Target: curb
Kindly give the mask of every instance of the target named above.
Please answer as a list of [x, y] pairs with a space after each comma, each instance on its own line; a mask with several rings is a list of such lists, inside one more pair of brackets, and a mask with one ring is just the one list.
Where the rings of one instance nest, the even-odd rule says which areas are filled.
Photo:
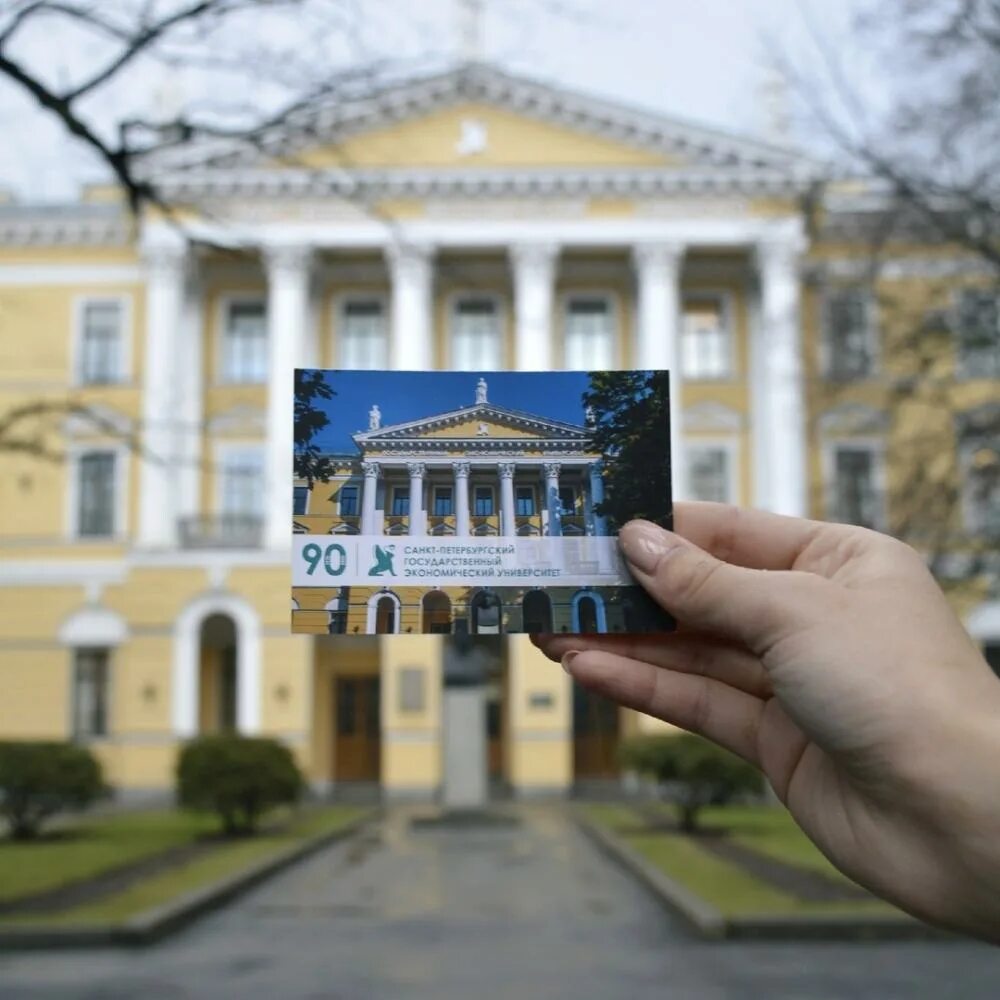
[[574, 821], [579, 829], [604, 853], [644, 884], [670, 912], [681, 917], [699, 936], [707, 940], [813, 941], [858, 941], [955, 940], [956, 936], [924, 924], [904, 914], [806, 914], [795, 916], [765, 914], [729, 917], [651, 864], [622, 838], [589, 820], [576, 816]]
[[115, 946], [143, 946], [153, 944], [203, 915], [223, 905], [273, 875], [331, 844], [354, 835], [380, 815], [380, 810], [372, 810], [352, 820], [343, 827], [317, 834], [305, 841], [268, 856], [241, 870], [132, 917], [119, 924], [67, 925], [63, 927], [36, 927], [27, 925], [0, 927], [0, 951], [67, 948], [89, 948]]

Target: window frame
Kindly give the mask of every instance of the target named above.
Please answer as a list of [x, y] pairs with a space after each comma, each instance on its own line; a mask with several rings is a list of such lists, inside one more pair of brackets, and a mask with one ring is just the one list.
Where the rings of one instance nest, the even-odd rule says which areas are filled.
[[[237, 517], [258, 518], [262, 524], [266, 517], [266, 505], [263, 499], [263, 489], [267, 474], [266, 461], [266, 444], [258, 440], [226, 440], [213, 443], [213, 462], [215, 470], [212, 503], [212, 509], [216, 517]], [[222, 507], [225, 494], [225, 480], [227, 459], [233, 453], [255, 451], [260, 454], [262, 483], [260, 511], [253, 513], [240, 513], [227, 511]]]
[[[962, 306], [963, 297], [968, 293], [991, 294], [995, 301], [998, 315], [998, 327], [1000, 327], [1000, 289], [991, 289], [974, 286], [968, 286], [953, 290], [951, 307], [952, 323], [952, 347], [954, 354], [954, 371], [956, 380], [971, 381], [979, 379], [995, 379], [1000, 373], [984, 373], [968, 370], [963, 351]], [[1000, 328], [997, 332], [998, 343], [1000, 343]]]
[[[569, 483], [560, 483], [558, 490], [558, 497], [561, 516], [572, 517], [578, 516], [578, 510], [580, 503], [582, 492], [580, 485]], [[571, 508], [564, 508], [562, 501], [562, 493], [565, 491], [572, 491], [573, 500], [573, 504]]]
[[[351, 480], [345, 480], [339, 486], [337, 490], [337, 512], [339, 517], [356, 517], [360, 516], [361, 508], [362, 486], [357, 481]], [[355, 512], [348, 512], [343, 509], [343, 492], [345, 488], [355, 490], [354, 500], [356, 508]]]
[[[514, 488], [515, 514], [516, 517], [533, 517], [538, 516], [538, 508], [536, 490], [535, 486], [528, 484], [515, 484]], [[524, 513], [519, 510], [519, 502], [518, 491], [530, 491], [531, 512]]]
[[[680, 297], [678, 331], [678, 349], [677, 364], [681, 369], [682, 377], [693, 382], [718, 384], [738, 381], [741, 377], [742, 367], [738, 342], [737, 317], [733, 290], [722, 287], [696, 287], [682, 289]], [[728, 347], [728, 360], [726, 372], [720, 375], [699, 375], [688, 372], [684, 366], [685, 319], [688, 303], [700, 300], [709, 300], [718, 302]]]
[[[451, 484], [434, 484], [433, 488], [432, 503], [432, 516], [437, 517], [450, 517], [455, 516], [456, 512], [455, 507], [455, 487]], [[449, 510], [444, 513], [439, 513], [437, 508], [438, 504], [439, 494], [442, 491], [448, 491], [448, 502]]]
[[[135, 376], [133, 364], [133, 332], [134, 302], [132, 293], [121, 293], [99, 294], [91, 292], [75, 296], [72, 302], [72, 357], [71, 361], [72, 381], [75, 387], [89, 387], [126, 386], [133, 383]], [[120, 308], [118, 371], [116, 380], [108, 382], [92, 382], [83, 379], [84, 341], [86, 329], [85, 322], [87, 308], [90, 304], [116, 302]]]
[[246, 304], [263, 305], [265, 336], [265, 353], [267, 349], [267, 342], [269, 334], [268, 321], [268, 297], [266, 292], [236, 291], [223, 293], [219, 296], [215, 319], [214, 382], [215, 387], [232, 386], [267, 386], [267, 375], [260, 381], [235, 380], [226, 373], [226, 343], [230, 310], [233, 306]]
[[874, 525], [869, 526], [876, 530], [885, 531], [888, 521], [887, 477], [885, 456], [886, 448], [884, 438], [870, 435], [838, 435], [824, 439], [821, 453], [823, 506], [822, 519], [835, 523], [850, 523], [835, 519], [836, 489], [836, 452], [841, 449], [864, 450], [872, 454], [873, 486], [876, 496]]
[[[82, 441], [70, 443], [66, 450], [68, 488], [66, 492], [65, 535], [69, 540], [90, 543], [122, 542], [126, 538], [129, 528], [129, 513], [128, 509], [130, 474], [130, 449], [122, 442], [109, 443], [98, 440], [92, 441]], [[80, 470], [80, 460], [84, 455], [95, 452], [110, 453], [115, 455], [114, 484], [114, 504], [112, 533], [108, 535], [84, 535], [79, 532]]]
[[[311, 502], [312, 490], [309, 486], [294, 484], [293, 482], [293, 516], [308, 516]], [[304, 490], [306, 500], [303, 511], [295, 511], [295, 492], [299, 490]]]
[[[956, 445], [957, 461], [961, 478], [960, 504], [963, 529], [970, 538], [981, 540], [992, 540], [1000, 538], [1000, 532], [988, 530], [977, 510], [973, 507], [969, 485], [969, 464], [973, 452], [990, 446], [988, 441], [974, 435], [959, 436]], [[1000, 456], [1000, 446], [996, 452]]]
[[570, 310], [570, 304], [573, 299], [603, 299], [609, 308], [607, 314], [611, 332], [611, 358], [609, 369], [623, 368], [624, 343], [625, 339], [622, 322], [623, 312], [620, 291], [606, 287], [576, 287], [563, 289], [559, 294], [558, 303], [559, 328], [557, 329], [559, 361], [564, 370], [570, 370], [567, 358], [567, 338]]
[[374, 370], [378, 367], [366, 369], [347, 368], [343, 351], [345, 341], [343, 336], [347, 323], [347, 309], [352, 304], [358, 303], [377, 302], [381, 309], [384, 350], [383, 367], [388, 367], [391, 335], [391, 306], [390, 297], [386, 291], [380, 289], [369, 293], [355, 290], [337, 292], [331, 298], [331, 320], [329, 332], [329, 357], [334, 362], [333, 367], [349, 370]]
[[[685, 471], [688, 485], [691, 481], [691, 461], [693, 453], [699, 450], [713, 450], [725, 452], [727, 458], [727, 471], [726, 498], [724, 502], [735, 505], [740, 504], [742, 476], [740, 440], [734, 436], [723, 436], [693, 435], [687, 434], [684, 441], [684, 460], [687, 466]], [[695, 499], [693, 493], [689, 499]]]
[[446, 299], [447, 334], [445, 347], [447, 359], [445, 367], [451, 370], [475, 372], [489, 370], [495, 366], [491, 364], [480, 364], [472, 368], [461, 369], [455, 368], [455, 338], [457, 330], [458, 304], [464, 299], [474, 299], [493, 302], [499, 335], [498, 368], [506, 368], [509, 352], [509, 320], [505, 297], [497, 292], [465, 289], [452, 291]]
[[[496, 516], [497, 512], [496, 492], [494, 486], [488, 483], [472, 483], [471, 508], [471, 517], [491, 517]], [[489, 490], [491, 511], [486, 514], [480, 514], [477, 510], [477, 490]]]
[[[400, 483], [391, 485], [390, 503], [388, 516], [393, 517], [409, 517], [412, 504], [411, 490], [409, 484]], [[406, 511], [396, 511], [397, 501], [401, 493], [406, 493]]]
[[[867, 381], [878, 377], [881, 366], [879, 307], [876, 290], [867, 283], [853, 283], [842, 282], [827, 284], [822, 288], [819, 301], [819, 324], [818, 357], [820, 374], [823, 379], [840, 384], [854, 384]], [[833, 369], [830, 311], [834, 300], [837, 296], [852, 292], [859, 292], [865, 295], [866, 334], [868, 354], [870, 361], [868, 370], [864, 375], [850, 376], [837, 374]]]
[[[112, 688], [114, 673], [113, 667], [114, 647], [106, 645], [82, 645], [72, 647], [69, 652], [70, 692], [68, 730], [70, 739], [76, 743], [91, 743], [107, 740], [112, 737], [111, 712], [114, 701]], [[84, 732], [78, 729], [79, 709], [79, 670], [81, 654], [91, 654], [96, 652], [104, 654], [103, 665], [103, 729], [99, 731], [90, 731]]]

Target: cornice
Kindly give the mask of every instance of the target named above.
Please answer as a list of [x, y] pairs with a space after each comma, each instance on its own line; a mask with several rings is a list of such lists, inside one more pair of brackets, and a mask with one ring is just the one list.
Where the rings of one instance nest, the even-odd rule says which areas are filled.
[[9, 214], [0, 209], [0, 246], [128, 246], [133, 236], [128, 220], [123, 214], [77, 212], [72, 205], [57, 213], [28, 207]]

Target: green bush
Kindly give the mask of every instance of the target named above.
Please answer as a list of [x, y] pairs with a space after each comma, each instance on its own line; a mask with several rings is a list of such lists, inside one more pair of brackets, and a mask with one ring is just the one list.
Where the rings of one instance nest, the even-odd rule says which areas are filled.
[[10, 741], [0, 743], [0, 813], [9, 824], [10, 835], [15, 839], [29, 839], [36, 836], [43, 822], [55, 813], [68, 810], [82, 810], [108, 793], [100, 764], [91, 751], [85, 747], [66, 742]]
[[687, 733], [674, 735], [646, 735], [624, 740], [619, 749], [619, 757], [623, 766], [669, 786], [679, 811], [681, 829], [691, 832], [698, 830], [698, 815], [703, 806], [724, 804], [740, 793], [761, 791], [761, 777], [757, 769], [731, 753], [700, 737]]
[[253, 832], [262, 814], [275, 806], [295, 803], [303, 792], [303, 779], [287, 746], [273, 739], [244, 737], [234, 734], [219, 734], [195, 738], [183, 747], [176, 766], [178, 804], [193, 810], [215, 812], [221, 821], [224, 832], [229, 836]]

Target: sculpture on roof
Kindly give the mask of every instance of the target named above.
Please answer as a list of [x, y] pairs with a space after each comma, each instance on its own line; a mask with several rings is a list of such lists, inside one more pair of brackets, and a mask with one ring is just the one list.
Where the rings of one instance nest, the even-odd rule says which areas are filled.
[[480, 377], [476, 387], [476, 404], [479, 405], [487, 403], [487, 383], [483, 377]]
[[596, 416], [594, 408], [592, 405], [588, 405], [585, 409], [585, 425], [589, 428], [596, 426]]
[[380, 429], [381, 423], [381, 414], [378, 404], [374, 404], [369, 412], [369, 431]]

